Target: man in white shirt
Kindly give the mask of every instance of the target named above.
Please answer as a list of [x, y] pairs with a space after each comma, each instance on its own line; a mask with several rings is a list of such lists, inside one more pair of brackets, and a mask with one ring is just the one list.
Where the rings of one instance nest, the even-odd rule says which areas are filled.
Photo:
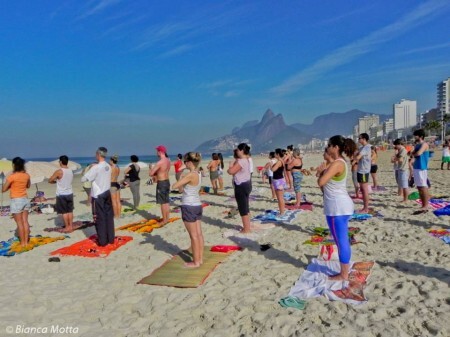
[[60, 169], [56, 170], [52, 176], [50, 177], [48, 182], [52, 184], [56, 183], [57, 186], [56, 191], [56, 207], [57, 214], [61, 214], [65, 225], [64, 232], [69, 233], [73, 231], [73, 211], [74, 207], [73, 198], [73, 192], [72, 188], [73, 174], [72, 170], [67, 167], [69, 159], [66, 155], [62, 155], [64, 156], [60, 156], [59, 161]]
[[363, 198], [363, 208], [358, 213], [369, 213], [369, 177], [371, 166], [371, 146], [368, 142], [369, 140], [369, 136], [366, 132], [359, 135], [358, 141], [361, 145], [356, 157], [356, 161], [358, 161], [357, 176], [357, 180], [360, 185], [361, 190]]
[[104, 147], [99, 147], [96, 153], [96, 158], [99, 164], [94, 164], [90, 170], [82, 177], [81, 182], [89, 181], [92, 182], [91, 194], [92, 200], [92, 208], [99, 246], [103, 246], [114, 243], [115, 234], [114, 229], [114, 216], [110, 191], [111, 183], [111, 167], [105, 160], [107, 153], [107, 149]]

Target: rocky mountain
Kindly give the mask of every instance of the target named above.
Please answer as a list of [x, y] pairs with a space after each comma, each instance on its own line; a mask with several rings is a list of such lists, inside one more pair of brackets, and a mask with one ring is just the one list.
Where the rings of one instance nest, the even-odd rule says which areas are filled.
[[[260, 121], [250, 121], [243, 124], [242, 127], [237, 127], [232, 130], [231, 134], [211, 140], [205, 142], [197, 147], [196, 151], [207, 153], [217, 152], [228, 153], [232, 151], [240, 142], [246, 142], [251, 144], [253, 152], [262, 152], [273, 150], [278, 147], [284, 148], [290, 144], [308, 143], [313, 137], [323, 139], [337, 134], [346, 135], [352, 134], [354, 125], [358, 123], [358, 118], [362, 117], [371, 113], [355, 109], [342, 113], [336, 113], [334, 112], [316, 117], [312, 124], [305, 124], [297, 123], [289, 126], [285, 124], [282, 114], [275, 115], [273, 111], [268, 109], [265, 113]], [[391, 115], [379, 115], [381, 122], [391, 117]]]
[[253, 121], [245, 123], [241, 128], [234, 128], [231, 134], [208, 141], [200, 145], [196, 150], [200, 152], [204, 152], [208, 153], [215, 152], [229, 152], [233, 150], [237, 143], [246, 142], [251, 144], [253, 152], [258, 152], [272, 150], [278, 147], [285, 147], [290, 144], [297, 144], [303, 142], [307, 142], [311, 137], [303, 132], [285, 124], [282, 114], [275, 115], [269, 108], [265, 113], [260, 121]]
[[[315, 118], [312, 124], [304, 124], [298, 123], [291, 125], [293, 127], [302, 132], [307, 133], [316, 138], [322, 139], [330, 136], [339, 134], [344, 135], [349, 135], [353, 133], [353, 128], [357, 123], [359, 118], [372, 114], [359, 110], [355, 109], [342, 113], [337, 113], [333, 112], [323, 115], [321, 115]], [[380, 123], [387, 119], [392, 117], [392, 115], [380, 115]]]

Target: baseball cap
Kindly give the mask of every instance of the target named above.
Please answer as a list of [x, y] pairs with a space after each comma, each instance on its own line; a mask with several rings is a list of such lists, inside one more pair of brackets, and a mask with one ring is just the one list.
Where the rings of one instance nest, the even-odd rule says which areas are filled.
[[163, 153], [167, 153], [167, 150], [165, 146], [161, 145], [160, 145], [156, 147], [156, 150]]

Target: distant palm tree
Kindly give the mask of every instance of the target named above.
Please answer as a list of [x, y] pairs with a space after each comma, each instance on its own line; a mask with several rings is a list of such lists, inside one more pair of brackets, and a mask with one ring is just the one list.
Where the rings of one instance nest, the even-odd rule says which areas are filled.
[[436, 131], [440, 131], [442, 127], [441, 121], [435, 120], [431, 120], [425, 124], [424, 129], [429, 131], [429, 135], [431, 135], [432, 131], [435, 131], [435, 135], [436, 135]]

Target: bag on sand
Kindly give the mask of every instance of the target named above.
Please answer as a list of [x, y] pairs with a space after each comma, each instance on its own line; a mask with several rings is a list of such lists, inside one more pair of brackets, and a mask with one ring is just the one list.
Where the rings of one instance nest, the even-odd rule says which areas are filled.
[[339, 259], [337, 246], [333, 244], [331, 245], [321, 245], [319, 246], [320, 250], [319, 254], [318, 259], [326, 261], [338, 261]]

